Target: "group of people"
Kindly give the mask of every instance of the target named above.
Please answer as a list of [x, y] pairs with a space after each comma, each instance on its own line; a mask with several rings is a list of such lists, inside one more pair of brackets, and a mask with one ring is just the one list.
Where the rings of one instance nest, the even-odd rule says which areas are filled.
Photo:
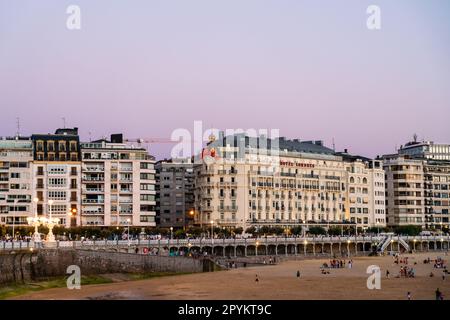
[[353, 265], [353, 260], [348, 260], [348, 262], [345, 261], [347, 260], [341, 260], [333, 259], [332, 261], [331, 259], [329, 264], [325, 263], [322, 266], [322, 268], [334, 268], [332, 269], [339, 268], [345, 268], [346, 266], [347, 265], [349, 269], [351, 269]]
[[415, 269], [411, 267], [405, 266], [401, 266], [400, 268], [399, 275], [400, 279], [401, 277], [410, 278], [415, 278]]
[[400, 257], [399, 253], [398, 255], [397, 253], [394, 257], [394, 263], [397, 264], [403, 264], [408, 265], [408, 257]]
[[435, 259], [434, 262], [434, 268], [439, 269], [446, 269], [445, 259], [444, 261], [441, 257], [437, 257], [436, 261]]

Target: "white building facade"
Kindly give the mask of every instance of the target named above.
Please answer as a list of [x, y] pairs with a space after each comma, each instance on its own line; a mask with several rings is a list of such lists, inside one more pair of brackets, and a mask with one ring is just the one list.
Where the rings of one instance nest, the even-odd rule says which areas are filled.
[[156, 211], [155, 210], [156, 202], [154, 158], [143, 148], [136, 148], [123, 143], [122, 137], [115, 136], [110, 141], [102, 140], [82, 144], [81, 149], [82, 158], [81, 197], [81, 226], [135, 226], [148, 227], [155, 226]]
[[[200, 225], [214, 225], [226, 227], [275, 226], [287, 228], [304, 224], [316, 223], [325, 226], [340, 225], [351, 222], [349, 186], [351, 166], [332, 150], [324, 147], [320, 141], [311, 141], [303, 142], [281, 138], [275, 144], [273, 140], [261, 141], [266, 138], [253, 138], [243, 135], [236, 135], [232, 137], [222, 137], [208, 146], [207, 157], [194, 166], [195, 176], [196, 223]], [[371, 169], [365, 164], [352, 166], [362, 169], [361, 175], [368, 181], [361, 180], [361, 186], [355, 185], [355, 201], [354, 208], [361, 208], [361, 215], [356, 211], [354, 215], [354, 222], [358, 227], [375, 226], [376, 220], [384, 224], [384, 196], [380, 193], [374, 194], [374, 184], [378, 193], [384, 186], [384, 175], [381, 168]], [[356, 190], [366, 193], [361, 198], [367, 199], [367, 203], [356, 206]], [[362, 207], [367, 207], [367, 212]]]
[[22, 226], [27, 225], [27, 218], [35, 214], [32, 199], [33, 194], [32, 181], [32, 162], [33, 158], [32, 149], [32, 143], [30, 138], [17, 137], [0, 138], [0, 225], [13, 226]]

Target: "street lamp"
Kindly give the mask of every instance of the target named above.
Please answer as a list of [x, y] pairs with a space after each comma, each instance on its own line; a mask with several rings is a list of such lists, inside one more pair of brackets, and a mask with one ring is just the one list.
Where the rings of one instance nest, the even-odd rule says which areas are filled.
[[170, 230], [170, 240], [174, 239], [173, 238], [173, 228], [171, 225]]
[[131, 220], [129, 218], [125, 221], [127, 221], [127, 234], [128, 246], [130, 246], [130, 228], [129, 230]]
[[215, 221], [211, 220], [211, 237], [212, 241], [214, 237], [213, 231], [214, 233], [213, 228], [214, 222]]
[[58, 218], [53, 219], [52, 216], [52, 206], [54, 202], [53, 200], [49, 200], [48, 203], [49, 218], [45, 220], [49, 229], [49, 232], [47, 236], [47, 241], [50, 242], [55, 242], [55, 237], [52, 230], [55, 225], [58, 224], [59, 220]]
[[34, 242], [40, 242], [41, 240], [40, 233], [39, 235], [38, 228], [41, 223], [40, 219], [38, 218], [37, 211], [37, 204], [39, 200], [39, 198], [34, 198], [32, 202], [32, 209], [34, 212], [34, 218], [31, 217], [27, 218], [28, 224], [33, 225], [35, 229], [35, 231], [32, 238]]
[[17, 199], [14, 200], [14, 204], [13, 209], [14, 207], [13, 214], [13, 218], [12, 235], [12, 239], [14, 242], [15, 238], [15, 212], [17, 208]]
[[303, 226], [302, 230], [303, 228], [303, 237], [307, 236], [306, 235], [306, 221], [307, 220], [303, 221], [304, 226]]

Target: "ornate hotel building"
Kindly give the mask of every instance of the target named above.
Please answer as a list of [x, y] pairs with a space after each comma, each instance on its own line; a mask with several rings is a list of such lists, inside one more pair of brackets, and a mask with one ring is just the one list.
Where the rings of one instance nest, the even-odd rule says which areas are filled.
[[111, 135], [111, 141], [104, 139], [81, 144], [82, 163], [81, 190], [81, 225], [86, 226], [156, 226], [155, 219], [156, 213], [155, 208], [156, 202], [154, 157], [150, 156], [145, 148], [130, 146], [125, 143], [121, 134]]
[[6, 137], [0, 139], [0, 224], [10, 226], [27, 225], [27, 217], [34, 215], [34, 211], [32, 199], [32, 169], [31, 167], [33, 158], [32, 147], [32, 142], [30, 138], [20, 137]]
[[[353, 164], [323, 145], [321, 141], [305, 141], [280, 139], [269, 139], [265, 137], [251, 137], [241, 134], [224, 137], [222, 133], [217, 141], [209, 143], [201, 159], [197, 159], [194, 167], [195, 181], [196, 223], [200, 225], [213, 225], [227, 227], [271, 226], [290, 227], [305, 223], [318, 223], [325, 226], [336, 225], [353, 220], [359, 227], [374, 226], [377, 219], [382, 225], [385, 221], [383, 207], [384, 198], [381, 194], [373, 195], [375, 185], [378, 193], [383, 187], [382, 169], [379, 162], [372, 162], [378, 167], [372, 168], [365, 162]], [[374, 200], [381, 201], [374, 205]]]

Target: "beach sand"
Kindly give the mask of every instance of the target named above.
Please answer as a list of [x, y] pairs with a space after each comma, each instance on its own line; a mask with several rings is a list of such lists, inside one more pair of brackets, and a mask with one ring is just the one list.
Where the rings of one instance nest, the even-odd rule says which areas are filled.
[[[15, 297], [15, 299], [167, 299], [175, 300], [192, 299], [222, 299], [229, 300], [252, 299], [299, 300], [303, 299], [324, 300], [352, 300], [357, 299], [372, 300], [377, 299], [406, 300], [407, 292], [411, 292], [412, 299], [435, 299], [435, 291], [438, 287], [444, 295], [445, 300], [450, 299], [450, 275], [443, 281], [441, 269], [434, 269], [432, 264], [424, 264], [423, 260], [429, 257], [434, 260], [439, 256], [447, 262], [450, 256], [437, 252], [402, 255], [409, 258], [408, 265], [416, 270], [416, 278], [394, 278], [399, 272], [400, 266], [394, 264], [393, 256], [373, 257], [353, 257], [353, 268], [330, 269], [330, 274], [321, 274], [320, 267], [324, 262], [328, 263], [329, 259], [294, 260], [282, 262], [276, 265], [241, 268], [224, 271], [162, 277], [136, 281], [119, 282], [108, 284], [82, 286], [81, 290], [69, 290], [65, 288], [50, 289], [31, 293]], [[378, 265], [381, 269], [381, 290], [368, 290], [367, 285], [367, 279], [370, 275], [365, 272], [370, 265]], [[390, 270], [390, 279], [385, 278], [386, 270]], [[296, 275], [297, 269], [302, 273], [299, 279]], [[429, 278], [430, 272], [434, 273], [435, 277]], [[257, 274], [260, 282], [254, 281]]]

